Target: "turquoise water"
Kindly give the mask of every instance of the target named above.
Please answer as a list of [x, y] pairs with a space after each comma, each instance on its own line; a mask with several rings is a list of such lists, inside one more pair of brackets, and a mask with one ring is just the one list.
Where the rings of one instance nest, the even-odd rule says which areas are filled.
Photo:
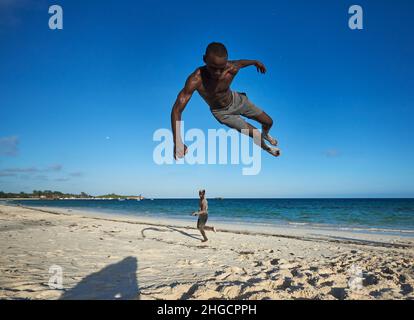
[[[361, 228], [414, 231], [414, 199], [225, 199], [221, 200], [215, 199], [209, 199], [209, 219], [213, 221], [244, 223], [276, 224], [280, 225], [287, 224], [293, 225], [298, 224], [325, 226], [337, 228]], [[105, 212], [109, 214], [120, 214], [138, 217], [143, 216], [161, 218], [195, 219], [189, 215], [198, 208], [198, 199], [155, 199], [142, 201], [130, 200], [121, 201], [115, 200], [39, 200], [11, 201], [11, 203], [29, 206], [56, 207]]]

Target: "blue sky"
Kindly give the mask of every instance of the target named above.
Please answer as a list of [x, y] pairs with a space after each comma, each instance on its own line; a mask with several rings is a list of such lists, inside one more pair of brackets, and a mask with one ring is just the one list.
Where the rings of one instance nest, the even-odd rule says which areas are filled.
[[[60, 1], [0, 0], [0, 190], [13, 192], [50, 189], [68, 192], [142, 194], [149, 197], [196, 197], [198, 188], [206, 188], [208, 196], [240, 197], [414, 197], [414, 131], [412, 127], [414, 116], [414, 47], [412, 39], [414, 5], [412, 1], [253, 1]], [[202, 54], [211, 40], [226, 43], [230, 59], [259, 59], [268, 67], [268, 73], [260, 76], [253, 67], [242, 70], [232, 85], [232, 89], [247, 92], [251, 100], [274, 118], [275, 125], [271, 132], [279, 139], [283, 155], [278, 159], [263, 153], [261, 174], [255, 176], [242, 176], [242, 165], [156, 165], [151, 157], [156, 143], [151, 138], [157, 128], [169, 128], [171, 107], [188, 74], [202, 64]], [[183, 114], [186, 128], [222, 128], [212, 116], [207, 106], [196, 93]], [[349, 30], [348, 25], [348, 7], [358, 3], [364, 10], [364, 30]], [[59, 3], [63, 8], [63, 30], [53, 31], [48, 28], [48, 6]]]

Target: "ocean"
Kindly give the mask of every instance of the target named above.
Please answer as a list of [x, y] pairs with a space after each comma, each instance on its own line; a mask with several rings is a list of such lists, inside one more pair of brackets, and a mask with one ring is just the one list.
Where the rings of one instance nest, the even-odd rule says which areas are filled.
[[[414, 199], [208, 199], [209, 209], [209, 221], [214, 221], [230, 223], [243, 223], [254, 224], [323, 227], [339, 229], [362, 229], [366, 230], [414, 233]], [[7, 201], [8, 203], [26, 206], [67, 208], [88, 211], [97, 211], [108, 214], [117, 214], [138, 217], [147, 217], [196, 220], [190, 214], [198, 209], [198, 199], [147, 199], [142, 201], [130, 200], [39, 200]]]

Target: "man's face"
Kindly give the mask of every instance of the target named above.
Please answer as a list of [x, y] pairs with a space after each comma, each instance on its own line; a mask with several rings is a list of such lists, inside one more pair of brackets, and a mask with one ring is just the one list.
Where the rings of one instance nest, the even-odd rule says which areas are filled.
[[207, 71], [209, 72], [210, 76], [214, 79], [219, 79], [223, 72], [227, 64], [228, 57], [221, 57], [210, 54], [206, 56], [204, 56], [204, 61], [206, 64]]
[[202, 199], [203, 198], [205, 194], [205, 190], [199, 190], [199, 197]]

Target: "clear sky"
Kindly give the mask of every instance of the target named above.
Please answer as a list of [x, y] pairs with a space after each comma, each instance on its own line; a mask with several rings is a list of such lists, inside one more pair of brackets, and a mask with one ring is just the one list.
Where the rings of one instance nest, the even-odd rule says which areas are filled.
[[[242, 197], [414, 197], [414, 40], [414, 1], [275, 0], [263, 1], [90, 1], [61, 1], [0, 0], [0, 190], [12, 192], [48, 189], [70, 192], [140, 194], [150, 197], [196, 197], [198, 188], [207, 188], [207, 196]], [[202, 63], [202, 54], [210, 41], [221, 41], [227, 46], [230, 59], [258, 59], [268, 67], [268, 73], [262, 76], [252, 67], [242, 70], [233, 83], [232, 89], [247, 92], [251, 100], [274, 118], [275, 125], [271, 132], [279, 139], [283, 154], [279, 159], [263, 153], [261, 174], [254, 176], [242, 176], [241, 165], [155, 165], [152, 155], [156, 143], [151, 138], [157, 128], [169, 128], [171, 107], [187, 76]], [[186, 128], [210, 129], [223, 127], [212, 116], [207, 105], [195, 94], [183, 114]], [[364, 30], [348, 29], [348, 7], [358, 3], [364, 10]], [[63, 6], [63, 30], [50, 30], [48, 8], [52, 3]]]

